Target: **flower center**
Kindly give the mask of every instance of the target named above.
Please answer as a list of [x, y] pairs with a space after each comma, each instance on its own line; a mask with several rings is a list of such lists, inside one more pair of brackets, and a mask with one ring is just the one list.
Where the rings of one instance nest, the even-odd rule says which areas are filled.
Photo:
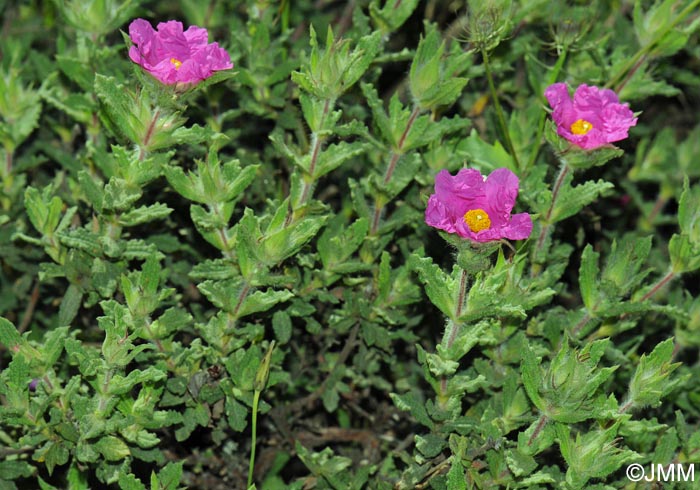
[[468, 226], [471, 231], [477, 233], [483, 230], [488, 230], [491, 226], [491, 221], [489, 215], [482, 209], [474, 209], [467, 212], [464, 216], [464, 221]]
[[573, 123], [570, 128], [572, 133], [576, 135], [584, 135], [588, 133], [593, 127], [591, 123], [583, 119], [579, 119]]
[[176, 70], [180, 68], [182, 64], [183, 63], [179, 60], [175, 58], [171, 58], [170, 61], [174, 66]]

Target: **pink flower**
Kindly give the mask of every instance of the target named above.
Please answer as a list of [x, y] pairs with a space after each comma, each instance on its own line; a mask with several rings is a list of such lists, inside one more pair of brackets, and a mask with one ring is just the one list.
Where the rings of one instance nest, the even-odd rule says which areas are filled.
[[130, 58], [164, 84], [189, 83], [195, 84], [211, 76], [214, 71], [228, 69], [233, 67], [228, 53], [216, 43], [208, 44], [208, 34], [206, 29], [192, 26], [183, 32], [183, 24], [177, 20], [159, 23], [155, 32], [149, 22], [143, 19], [136, 19], [129, 25], [129, 35], [134, 44], [129, 51]]
[[474, 169], [462, 169], [454, 176], [444, 169], [435, 178], [435, 193], [430, 196], [425, 215], [426, 224], [450, 233], [456, 233], [460, 236], [478, 242], [488, 242], [505, 238], [513, 240], [525, 239], [531, 235], [532, 223], [530, 215], [526, 213], [511, 215], [511, 211], [515, 203], [519, 187], [518, 177], [505, 167], [494, 170], [485, 181], [480, 172]]
[[557, 131], [559, 135], [582, 148], [588, 150], [598, 148], [607, 144], [627, 138], [629, 128], [636, 125], [637, 120], [627, 104], [621, 104], [617, 95], [613, 91], [583, 84], [577, 88], [572, 101], [565, 83], [556, 83], [549, 86], [545, 91], [545, 96], [553, 110], [552, 117], [557, 126]]

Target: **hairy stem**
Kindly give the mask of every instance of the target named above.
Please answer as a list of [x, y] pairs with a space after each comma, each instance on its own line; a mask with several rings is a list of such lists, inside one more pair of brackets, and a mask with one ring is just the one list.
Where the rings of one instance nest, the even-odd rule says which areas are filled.
[[241, 290], [238, 297], [237, 302], [234, 309], [233, 315], [237, 318], [240, 309], [246, 297], [250, 290], [250, 286], [248, 282], [244, 282], [243, 288]]
[[677, 276], [673, 271], [670, 271], [651, 288], [640, 300], [642, 302], [647, 300], [657, 293], [660, 289]]
[[160, 115], [160, 109], [157, 109], [148, 127], [141, 146], [139, 144], [139, 161], [143, 161], [147, 153], [146, 149], [150, 142], [155, 130], [155, 126]]
[[[461, 325], [458, 321], [459, 318], [462, 314], [464, 308], [466, 295], [466, 290], [468, 278], [468, 273], [462, 268], [460, 276], [460, 283], [456, 307], [455, 308], [455, 318], [449, 322], [448, 330], [445, 333], [443, 340], [447, 349], [451, 348], [459, 333]], [[444, 396], [447, 390], [447, 378], [443, 375], [440, 380], [440, 387], [441, 395]]]
[[489, 87], [496, 111], [497, 117], [503, 133], [508, 150], [511, 155], [512, 156], [517, 168], [520, 168], [520, 163], [517, 155], [515, 151], [509, 131], [496, 89], [493, 78], [487, 50], [483, 49], [481, 50], [485, 71], [487, 76]]
[[559, 174], [554, 184], [552, 191], [552, 200], [548, 210], [537, 241], [535, 252], [535, 258], [543, 246], [551, 225], [550, 221], [562, 184], [570, 169], [567, 164], [562, 164]]
[[[389, 164], [386, 170], [383, 180], [384, 186], [388, 185], [395, 170], [397, 164], [403, 153], [403, 149], [405, 141], [417, 118], [420, 113], [420, 107], [416, 105], [411, 113], [404, 130], [397, 143], [396, 149], [392, 152]], [[385, 205], [385, 203], [377, 197], [375, 200], [375, 207], [370, 233], [372, 235], [376, 234], [379, 226], [382, 211]]]
[[[311, 196], [311, 192], [315, 179], [315, 172], [322, 146], [325, 136], [320, 135], [317, 130], [312, 133], [311, 155], [311, 159], [308, 172], [310, 179], [308, 182], [304, 180], [302, 191], [297, 207], [301, 207], [306, 204]], [[319, 129], [322, 130], [328, 115], [332, 108], [334, 101], [330, 99], [326, 99], [324, 102], [324, 106], [322, 116], [319, 125]]]
[[465, 302], [468, 273], [462, 268], [460, 276], [460, 283], [456, 307], [455, 310], [455, 320], [447, 338], [447, 342], [446, 347], [449, 349], [454, 342], [458, 335], [461, 325], [456, 322], [462, 314]]
[[546, 415], [542, 414], [539, 419], [537, 425], [528, 441], [527, 445], [530, 447], [539, 434], [543, 429], [548, 421], [548, 419]]

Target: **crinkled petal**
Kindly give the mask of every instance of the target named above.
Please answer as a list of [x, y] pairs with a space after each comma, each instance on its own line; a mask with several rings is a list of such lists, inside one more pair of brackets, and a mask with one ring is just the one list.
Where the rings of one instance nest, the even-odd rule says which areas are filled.
[[192, 49], [203, 48], [207, 46], [208, 40], [208, 31], [204, 28], [196, 26], [190, 26], [184, 33], [185, 38]]
[[603, 130], [607, 133], [607, 142], [615, 142], [627, 138], [628, 134], [629, 128], [636, 125], [637, 121], [633, 113], [628, 106], [621, 104], [612, 104], [605, 107], [602, 115], [603, 121]]
[[171, 82], [169, 83], [181, 83], [185, 84], [190, 83], [197, 83], [207, 77], [206, 72], [196, 60], [192, 59], [189, 59], [184, 61], [180, 67], [175, 72]]
[[216, 42], [195, 53], [192, 58], [196, 63], [200, 65], [202, 69], [202, 73], [206, 73], [204, 78], [210, 77], [213, 71], [222, 70], [232, 68], [232, 64], [228, 52], [222, 48], [220, 48]]
[[528, 238], [531, 234], [533, 226], [531, 216], [527, 213], [520, 213], [518, 214], [512, 215], [510, 223], [506, 227], [502, 228], [503, 237], [512, 240], [520, 240]]
[[132, 21], [129, 26], [129, 35], [132, 42], [137, 45], [150, 41], [155, 36], [155, 32], [151, 24], [144, 19], [139, 18]]
[[165, 84], [175, 84], [178, 80], [179, 72], [172, 63], [167, 58], [154, 65], [143, 65], [149, 72], [153, 76], [161, 82]]
[[549, 86], [545, 91], [545, 96], [553, 110], [552, 117], [555, 122], [558, 126], [561, 125], [570, 126], [576, 119], [575, 117], [573, 103], [569, 95], [567, 87], [565, 83], [556, 83]]
[[447, 170], [443, 170], [437, 174], [435, 184], [435, 194], [440, 201], [451, 209], [455, 215], [463, 216], [467, 209], [473, 209], [474, 203], [484, 195], [483, 188], [484, 182], [480, 172], [474, 169], [461, 169], [456, 176], [452, 176]]
[[489, 215], [493, 227], [497, 227], [507, 223], [518, 194], [519, 184], [518, 178], [513, 172], [506, 168], [500, 168], [491, 172], [484, 184], [485, 198], [484, 197], [485, 207], [483, 208]]
[[455, 220], [449, 211], [449, 209], [439, 200], [435, 194], [432, 194], [429, 199], [425, 214], [425, 221], [428, 225], [448, 232], [449, 233], [455, 233]]

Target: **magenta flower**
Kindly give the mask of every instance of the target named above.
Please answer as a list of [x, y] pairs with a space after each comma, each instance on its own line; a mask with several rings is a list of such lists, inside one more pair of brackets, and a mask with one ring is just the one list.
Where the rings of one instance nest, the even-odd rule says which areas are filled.
[[143, 19], [136, 19], [129, 25], [129, 35], [134, 44], [129, 51], [129, 57], [161, 82], [168, 85], [179, 83], [186, 84], [190, 83], [195, 84], [211, 76], [214, 71], [229, 69], [233, 67], [228, 53], [216, 43], [208, 44], [208, 31], [203, 28], [192, 26], [183, 32], [183, 24], [177, 20], [158, 24], [156, 31], [149, 22]]
[[553, 110], [552, 117], [557, 126], [557, 131], [559, 135], [582, 148], [588, 150], [598, 148], [607, 144], [627, 138], [629, 128], [636, 125], [637, 120], [627, 104], [621, 104], [617, 95], [613, 91], [583, 84], [577, 88], [572, 101], [565, 83], [556, 83], [549, 86], [545, 91], [545, 96]]
[[450, 233], [456, 233], [460, 236], [478, 242], [488, 242], [505, 238], [515, 240], [528, 238], [532, 230], [532, 223], [530, 215], [526, 213], [511, 215], [511, 211], [515, 203], [519, 187], [518, 177], [505, 167], [494, 170], [485, 181], [480, 172], [474, 169], [462, 169], [453, 177], [446, 169], [438, 173], [435, 180], [435, 193], [430, 196], [425, 215], [426, 224]]

